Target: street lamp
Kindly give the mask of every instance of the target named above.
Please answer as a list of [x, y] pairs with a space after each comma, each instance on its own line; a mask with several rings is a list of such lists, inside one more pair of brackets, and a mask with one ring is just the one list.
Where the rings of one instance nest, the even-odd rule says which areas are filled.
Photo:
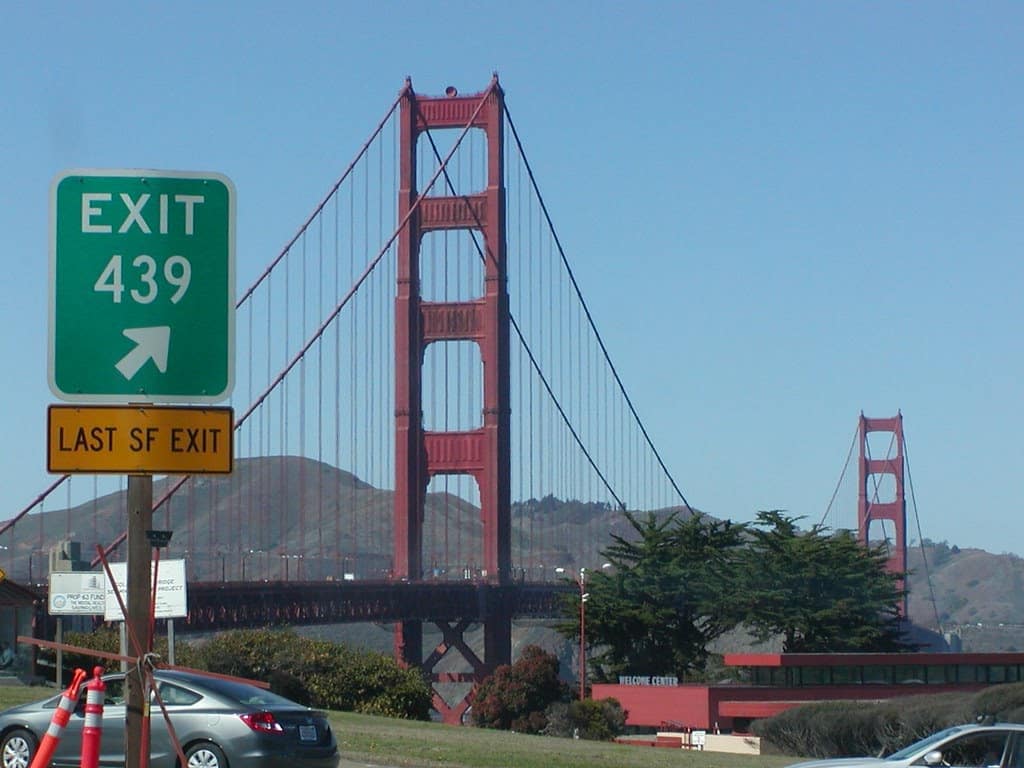
[[36, 554], [47, 554], [47, 550], [43, 549], [32, 549], [29, 554], [28, 567], [28, 580], [30, 585], [34, 585], [35, 581], [33, 574], [33, 559]]
[[285, 582], [290, 581], [289, 568], [289, 560], [292, 559], [301, 560], [304, 556], [301, 554], [282, 554], [279, 556], [283, 559], [285, 566]]
[[[586, 610], [585, 606], [590, 596], [586, 589], [587, 568], [580, 567], [578, 573], [574, 578], [580, 593], [580, 637], [579, 660], [579, 684], [580, 688], [579, 697], [581, 701], [585, 698], [586, 684], [586, 645], [585, 634]], [[606, 571], [611, 568], [612, 564], [607, 562], [602, 564], [601, 569]], [[564, 567], [556, 567], [555, 572], [562, 575], [566, 572]]]
[[585, 606], [590, 594], [585, 591], [586, 571], [582, 566], [579, 570], [579, 574], [577, 582], [580, 590], [580, 701], [584, 700], [585, 696], [586, 672], [585, 618]]
[[251, 548], [241, 554], [241, 577], [242, 581], [246, 581], [246, 565], [248, 558], [256, 554], [261, 554], [265, 552], [261, 549], [253, 549]]
[[[581, 701], [585, 698], [586, 682], [585, 609], [589, 594], [585, 591], [586, 579], [586, 568], [582, 566], [574, 577], [580, 592], [580, 636], [579, 659], [579, 697]], [[561, 575], [567, 573], [564, 567], [556, 567], [555, 572]]]
[[226, 583], [226, 555], [228, 552], [228, 547], [221, 545], [215, 549], [213, 554], [219, 556], [221, 568], [221, 581]]

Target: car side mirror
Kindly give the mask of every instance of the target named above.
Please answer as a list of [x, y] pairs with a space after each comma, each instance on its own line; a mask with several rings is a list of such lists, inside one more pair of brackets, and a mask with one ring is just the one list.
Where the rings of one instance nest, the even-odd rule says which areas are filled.
[[930, 766], [942, 765], [942, 753], [939, 749], [926, 753], [923, 757], [924, 764]]

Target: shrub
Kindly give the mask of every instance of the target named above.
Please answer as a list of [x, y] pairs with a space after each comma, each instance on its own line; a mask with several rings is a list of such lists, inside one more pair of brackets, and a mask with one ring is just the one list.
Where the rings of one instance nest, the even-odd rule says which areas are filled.
[[[176, 642], [176, 665], [267, 682], [274, 692], [308, 706], [410, 719], [429, 720], [432, 704], [432, 690], [418, 669], [404, 669], [392, 658], [380, 653], [354, 649], [328, 642], [305, 638], [290, 630], [236, 630], [221, 633], [199, 646]], [[68, 644], [114, 653], [119, 651], [119, 633], [108, 626], [90, 633], [70, 632], [64, 636]], [[65, 667], [86, 669], [90, 676], [94, 666], [100, 664], [107, 671], [120, 670], [120, 661], [99, 659], [82, 654], [65, 653]], [[161, 637], [156, 640], [155, 651], [161, 659], [167, 660], [167, 640]], [[41, 651], [53, 659], [53, 651]]]
[[752, 730], [783, 753], [822, 757], [889, 754], [927, 735], [951, 725], [970, 722], [982, 715], [991, 715], [1002, 721], [1024, 722], [1024, 684], [1007, 684], [990, 687], [976, 694], [945, 693], [903, 697], [882, 703], [834, 702], [815, 703], [787, 710], [774, 717], [753, 722]]
[[615, 698], [608, 698], [601, 700], [590, 699], [571, 702], [568, 707], [568, 716], [576, 735], [583, 739], [604, 741], [611, 740], [624, 731], [627, 713]]
[[316, 641], [316, 654], [323, 673], [310, 677], [309, 688], [317, 706], [333, 709], [348, 710], [364, 713], [423, 720], [429, 719], [432, 703], [432, 691], [419, 670], [414, 668], [402, 668], [393, 658], [377, 652], [358, 650]]
[[238, 630], [219, 634], [202, 648], [200, 663], [207, 670], [267, 681], [273, 691], [304, 704], [319, 708], [424, 720], [429, 718], [432, 702], [432, 690], [417, 669], [404, 669], [392, 658], [376, 652], [353, 649], [325, 641], [304, 638], [289, 630], [266, 630]]
[[994, 716], [999, 720], [1005, 721], [1009, 719], [1008, 715], [1024, 708], [1024, 683], [1013, 683], [994, 686], [980, 691], [974, 696], [970, 704], [971, 712], [974, 717], [989, 715]]
[[544, 714], [546, 721], [546, 725], [539, 731], [540, 735], [556, 737], [568, 737], [572, 736], [573, 730], [573, 724], [569, 717], [569, 703], [562, 701], [558, 701], [553, 703], [545, 710]]
[[[63, 642], [67, 644], [114, 654], [120, 653], [120, 634], [114, 627], [102, 626], [91, 632], [80, 632], [70, 631], [64, 634]], [[107, 672], [119, 671], [122, 665], [119, 660], [104, 659], [84, 654], [68, 652], [63, 654], [64, 669], [83, 668], [90, 677], [94, 667], [100, 665]], [[195, 660], [195, 653], [189, 644], [178, 641], [175, 645], [176, 665], [191, 666]], [[154, 652], [162, 662], [168, 660], [168, 645], [166, 637], [158, 636], [154, 643]], [[39, 654], [41, 658], [48, 659], [51, 663], [55, 662], [55, 652], [48, 649], [42, 649]], [[130, 646], [128, 653], [132, 654]]]
[[[115, 630], [107, 627], [103, 627], [92, 632], [65, 632], [62, 641], [67, 644], [101, 651], [109, 653], [120, 653], [119, 633]], [[120, 670], [120, 661], [102, 659], [77, 653], [65, 652], [63, 656], [63, 664], [66, 669], [83, 668], [91, 678], [93, 668], [98, 665], [104, 668], [104, 672]], [[55, 662], [55, 651], [41, 650], [40, 656]]]
[[540, 733], [547, 725], [546, 711], [551, 704], [557, 701], [568, 701], [571, 695], [567, 686], [558, 679], [559, 663], [557, 657], [533, 645], [524, 648], [521, 658], [511, 665], [500, 665], [493, 674], [481, 682], [473, 701], [472, 720], [478, 726], [529, 733]]
[[199, 652], [197, 663], [201, 668], [214, 672], [265, 681], [269, 682], [272, 671], [283, 671], [293, 674], [296, 665], [302, 666], [304, 639], [289, 630], [235, 630], [219, 633], [203, 645]]
[[900, 740], [900, 722], [897, 713], [886, 704], [835, 701], [810, 704], [787, 710], [771, 718], [755, 721], [752, 725], [752, 731], [783, 753], [819, 757], [834, 757], [878, 754], [883, 751], [882, 744]]

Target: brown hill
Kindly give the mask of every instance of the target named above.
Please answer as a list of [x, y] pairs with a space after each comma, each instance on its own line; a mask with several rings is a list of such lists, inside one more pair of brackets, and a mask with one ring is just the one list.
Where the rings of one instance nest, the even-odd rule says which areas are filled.
[[[190, 578], [208, 580], [239, 578], [243, 560], [248, 560], [248, 577], [282, 578], [287, 567], [280, 553], [314, 552], [324, 546], [335, 554], [321, 558], [305, 555], [299, 568], [304, 579], [341, 578], [341, 572], [354, 572], [358, 578], [380, 577], [390, 564], [392, 535], [392, 492], [375, 488], [346, 471], [308, 459], [292, 456], [238, 459], [233, 475], [192, 478], [154, 517], [154, 526], [176, 531], [166, 557], [186, 557]], [[909, 615], [915, 625], [959, 636], [965, 650], [1014, 650], [1024, 648], [1024, 562], [1020, 557], [926, 541], [910, 551]], [[576, 567], [577, 562], [596, 564], [612, 533], [627, 535], [630, 529], [619, 511], [606, 505], [560, 500], [550, 496], [513, 505], [513, 547], [534, 541], [529, 560], [545, 564], [548, 579], [554, 566]], [[67, 510], [54, 509], [21, 522], [9, 573], [17, 581], [27, 574], [29, 558], [34, 555], [34, 578], [44, 574], [39, 548], [68, 537], [80, 542], [84, 560], [93, 558], [97, 544], [107, 545], [126, 529], [124, 493], [114, 493]], [[424, 552], [437, 551], [443, 548], [442, 536], [459, 541], [463, 551], [479, 552], [481, 529], [478, 510], [462, 498], [434, 492], [427, 499]], [[159, 499], [171, 481], [163, 478], [154, 483], [154, 497]], [[577, 556], [569, 542], [590, 541], [589, 550]], [[526, 555], [517, 551], [516, 564], [526, 563]]]
[[909, 616], [915, 624], [932, 628], [939, 624], [943, 632], [959, 639], [965, 651], [1024, 650], [1024, 560], [1015, 554], [993, 554], [977, 549], [961, 549], [952, 544], [925, 541], [923, 547], [913, 548], [909, 554], [910, 580]]

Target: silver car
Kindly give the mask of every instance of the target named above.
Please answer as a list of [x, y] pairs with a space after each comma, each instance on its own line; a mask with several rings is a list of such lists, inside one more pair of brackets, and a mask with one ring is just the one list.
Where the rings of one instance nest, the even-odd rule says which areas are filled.
[[971, 724], [951, 727], [933, 734], [885, 758], [845, 758], [808, 761], [792, 765], [787, 768], [906, 768], [912, 766], [949, 766], [953, 768], [1024, 768], [1024, 724], [1001, 724], [985, 725]]
[[[181, 672], [161, 670], [155, 673], [157, 689], [170, 715], [189, 768], [335, 768], [339, 759], [337, 745], [326, 715], [261, 688], [239, 682]], [[60, 700], [60, 695], [39, 702], [18, 706], [0, 713], [0, 768], [28, 768]], [[104, 676], [106, 687], [99, 764], [106, 766], [124, 765], [125, 683], [123, 674]], [[83, 684], [78, 705], [67, 726], [53, 756], [53, 766], [79, 766], [86, 690]], [[154, 702], [151, 712], [151, 737], [150, 764], [152, 768], [174, 768], [178, 760], [159, 708]]]

